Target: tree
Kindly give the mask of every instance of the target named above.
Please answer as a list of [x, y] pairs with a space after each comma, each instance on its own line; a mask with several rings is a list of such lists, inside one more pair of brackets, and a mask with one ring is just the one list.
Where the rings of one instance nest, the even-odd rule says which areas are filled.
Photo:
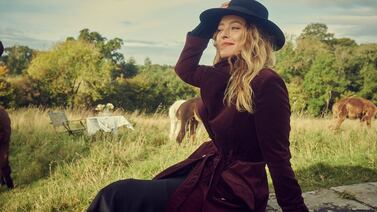
[[291, 79], [298, 74], [297, 70], [295, 66], [295, 59], [296, 53], [295, 55], [294, 45], [292, 40], [287, 40], [286, 44], [284, 46], [281, 50], [277, 52], [276, 57], [277, 62], [276, 65], [276, 69], [279, 73], [284, 79], [287, 83], [290, 83]]
[[363, 61], [362, 67], [360, 71], [360, 75], [362, 76], [362, 84], [361, 89], [359, 93], [362, 97], [369, 99], [370, 99], [376, 103], [377, 103], [377, 44], [363, 44], [356, 50], [357, 59]]
[[[363, 82], [362, 75], [361, 77], [360, 71], [363, 65], [364, 61], [358, 57], [356, 53], [355, 53], [358, 48], [357, 46], [355, 47], [349, 46], [345, 46], [341, 45], [343, 46], [336, 46], [335, 51], [334, 49], [335, 61], [335, 68], [343, 72], [346, 80], [348, 81], [348, 83], [347, 87], [348, 93], [353, 93], [353, 94], [357, 93], [361, 89]], [[339, 96], [336, 97], [340, 97], [340, 94]]]
[[103, 58], [98, 49], [93, 44], [80, 40], [78, 41], [67, 41], [57, 44], [51, 51], [38, 54], [32, 62], [27, 72], [32, 79], [40, 83], [42, 92], [47, 93], [50, 99], [51, 105], [64, 106], [87, 105], [96, 100], [102, 97], [100, 91], [110, 84], [110, 70], [114, 68], [110, 60]]
[[142, 110], [146, 112], [155, 112], [157, 108], [163, 108], [165, 109], [178, 99], [186, 99], [198, 95], [198, 91], [180, 80], [174, 72], [172, 67], [154, 64], [148, 68], [146, 68], [134, 77], [130, 79], [119, 78], [115, 81], [116, 83], [113, 93], [105, 101], [116, 103], [115, 104], [128, 110]]
[[334, 35], [333, 33], [329, 33], [327, 32], [328, 28], [325, 24], [321, 23], [311, 23], [305, 27], [299, 38], [315, 38], [323, 42], [329, 42], [333, 40], [334, 39]]
[[295, 113], [302, 114], [304, 113], [307, 108], [308, 100], [308, 95], [303, 88], [303, 82], [301, 79], [297, 78], [293, 78], [289, 84], [287, 84], [287, 88], [289, 93], [289, 98], [291, 106], [291, 111]]
[[97, 32], [90, 32], [89, 29], [82, 29], [78, 37], [78, 40], [85, 41], [86, 41], [93, 44], [98, 48], [99, 48], [100, 52], [104, 57], [109, 59], [113, 61], [116, 64], [120, 64], [124, 61], [124, 55], [116, 51], [119, 50], [123, 44], [123, 40], [119, 38], [115, 38], [108, 41], [107, 40], [107, 39]]
[[349, 38], [334, 38], [332, 42], [332, 45], [336, 46], [351, 47], [356, 47], [357, 45], [357, 43], [353, 40]]
[[86, 41], [93, 44], [101, 44], [105, 42], [106, 40], [106, 38], [101, 35], [97, 32], [90, 32], [89, 29], [85, 28], [85, 29], [80, 30], [79, 37], [78, 35], [78, 40], [81, 40]]
[[[105, 58], [111, 60], [114, 65], [111, 71], [112, 80], [122, 76], [127, 77], [133, 76], [138, 72], [133, 72], [134, 70], [128, 71], [133, 68], [133, 64], [126, 63], [124, 60], [124, 57], [122, 53], [118, 52], [121, 48], [123, 44], [123, 40], [119, 38], [115, 38], [110, 40], [108, 40], [99, 33], [94, 31], [90, 32], [87, 28], [81, 30], [77, 40], [82, 41], [88, 42], [95, 45], [99, 50], [101, 55]], [[73, 40], [75, 38], [70, 37], [66, 39]]]
[[292, 41], [288, 41], [282, 50], [277, 53], [277, 61], [276, 68], [279, 73], [284, 79], [288, 83], [294, 82], [295, 86], [300, 86], [311, 67], [318, 56], [325, 53], [330, 51], [327, 45], [317, 39], [309, 37], [310, 38], [303, 38], [297, 39], [296, 46], [294, 49], [294, 44]]
[[6, 48], [5, 51], [6, 54], [1, 57], [3, 59], [1, 59], [5, 64], [8, 70], [10, 75], [16, 75], [21, 74], [26, 70], [32, 59], [34, 54], [35, 54], [35, 50], [32, 49], [26, 46], [14, 46], [12, 47]]
[[150, 58], [148, 57], [146, 57], [144, 61], [144, 66], [149, 67], [152, 65], [152, 62]]
[[130, 57], [127, 61], [127, 63], [125, 63], [121, 70], [122, 74], [126, 77], [131, 77], [135, 76], [138, 72], [138, 68], [136, 64], [136, 60], [132, 57]]
[[112, 78], [115, 79], [120, 77], [121, 78], [131, 78], [137, 75], [139, 71], [139, 67], [136, 64], [136, 60], [132, 57], [130, 57], [127, 62], [123, 62], [119, 64], [117, 69], [116, 70], [112, 72]]
[[5, 79], [1, 77], [0, 78], [0, 105], [3, 106], [9, 106], [9, 103], [12, 101], [13, 97], [13, 88], [12, 88], [10, 83]]
[[12, 98], [9, 102], [9, 106], [16, 108], [19, 107], [25, 107], [33, 105], [37, 106], [38, 105], [49, 105], [49, 97], [47, 93], [41, 93], [40, 90], [38, 81], [32, 80], [29, 75], [25, 74], [24, 75], [20, 75], [9, 77], [8, 76], [7, 80], [10, 84], [13, 90], [12, 94]]
[[325, 113], [330, 109], [330, 105], [334, 98], [334, 94], [338, 94], [343, 93], [346, 89], [347, 83], [344, 72], [335, 68], [335, 56], [331, 52], [327, 52], [329, 53], [318, 55], [309, 71], [305, 76], [303, 84], [305, 91], [308, 95], [308, 112], [312, 114], [317, 116]]
[[365, 44], [359, 45], [353, 40], [349, 38], [335, 38], [333, 33], [328, 33], [326, 24], [317, 23], [307, 25], [295, 43], [288, 39], [286, 45], [277, 54], [277, 62], [276, 66], [277, 70], [288, 84], [287, 86], [290, 94], [290, 99], [292, 106], [292, 111], [296, 112], [300, 112], [305, 109], [310, 113], [314, 115], [324, 114], [331, 107], [335, 100], [345, 96], [354, 95], [358, 95], [377, 102], [377, 44]]
[[9, 71], [9, 70], [5, 65], [1, 64], [0, 65], [0, 77], [2, 77], [6, 75]]

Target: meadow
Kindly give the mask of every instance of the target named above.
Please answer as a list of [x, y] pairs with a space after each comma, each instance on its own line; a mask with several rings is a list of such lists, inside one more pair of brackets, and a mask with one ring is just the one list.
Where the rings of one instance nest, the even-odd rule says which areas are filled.
[[[84, 211], [100, 188], [116, 180], [127, 178], [149, 179], [162, 170], [175, 163], [185, 158], [204, 141], [209, 140], [204, 129], [200, 128], [196, 141], [191, 144], [187, 139], [180, 145], [168, 140], [169, 126], [169, 121], [166, 113], [145, 114], [136, 112], [132, 113], [117, 111], [117, 114], [125, 115], [134, 126], [134, 131], [124, 128], [120, 129], [117, 134], [99, 133], [91, 137], [85, 135], [74, 137], [64, 133], [57, 133], [50, 123], [46, 110], [38, 108], [26, 108], [9, 112], [12, 120], [12, 134], [10, 162], [13, 170], [12, 174], [16, 188], [10, 191], [4, 186], [0, 187], [0, 211]], [[357, 121], [346, 120], [341, 127], [341, 131], [336, 133], [328, 128], [332, 122], [330, 117], [320, 119], [301, 116], [292, 116], [291, 145], [292, 158], [291, 162], [303, 191], [307, 191], [341, 185], [373, 181], [377, 181], [377, 121], [372, 122], [372, 129], [368, 129]], [[67, 111], [68, 118], [73, 119], [84, 118], [91, 115], [90, 111], [73, 111]], [[270, 189], [273, 193], [273, 187], [270, 179]]]

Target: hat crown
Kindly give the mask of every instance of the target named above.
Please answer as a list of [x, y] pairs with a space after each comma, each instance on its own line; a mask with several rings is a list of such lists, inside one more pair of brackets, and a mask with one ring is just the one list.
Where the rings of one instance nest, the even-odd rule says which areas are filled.
[[245, 19], [248, 23], [256, 26], [264, 32], [267, 38], [272, 42], [274, 50], [278, 50], [282, 48], [285, 42], [285, 37], [283, 31], [273, 22], [268, 19], [268, 11], [266, 7], [259, 2], [255, 0], [231, 0], [227, 7], [216, 8], [208, 9], [201, 13], [200, 19], [204, 26], [214, 30], [212, 31], [214, 32], [222, 18], [223, 17], [229, 15], [234, 15], [239, 16]]
[[231, 0], [228, 7], [229, 9], [234, 8], [240, 9], [245, 11], [246, 13], [254, 15], [264, 19], [268, 19], [268, 10], [260, 3], [254, 0]]

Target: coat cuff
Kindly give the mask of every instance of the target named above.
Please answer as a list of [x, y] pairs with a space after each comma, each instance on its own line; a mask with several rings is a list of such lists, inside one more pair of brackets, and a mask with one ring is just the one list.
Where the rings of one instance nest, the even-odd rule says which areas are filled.
[[198, 26], [194, 28], [191, 32], [189, 32], [190, 35], [203, 38], [206, 39], [210, 39], [212, 38], [215, 31], [215, 29], [211, 29], [206, 26], [201, 22], [200, 22]]

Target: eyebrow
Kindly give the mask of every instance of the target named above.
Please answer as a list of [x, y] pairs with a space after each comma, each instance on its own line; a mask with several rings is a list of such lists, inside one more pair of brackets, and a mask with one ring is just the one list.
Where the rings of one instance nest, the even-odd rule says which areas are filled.
[[[241, 25], [245, 25], [244, 24], [237, 20], [233, 20], [235, 21], [231, 21], [229, 24], [237, 23]], [[224, 25], [224, 23], [222, 22], [220, 22], [219, 26]]]

